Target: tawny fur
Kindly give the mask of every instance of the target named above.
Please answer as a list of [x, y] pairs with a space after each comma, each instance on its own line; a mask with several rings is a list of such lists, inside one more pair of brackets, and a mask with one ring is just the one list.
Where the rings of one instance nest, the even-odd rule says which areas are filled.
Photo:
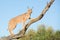
[[26, 20], [30, 18], [32, 11], [32, 9], [27, 9], [29, 10], [25, 13], [21, 15], [15, 17], [10, 20], [8, 26], [8, 30], [10, 33], [10, 35], [14, 35], [13, 31], [16, 27], [17, 24], [22, 23], [23, 23], [23, 29], [26, 21]]

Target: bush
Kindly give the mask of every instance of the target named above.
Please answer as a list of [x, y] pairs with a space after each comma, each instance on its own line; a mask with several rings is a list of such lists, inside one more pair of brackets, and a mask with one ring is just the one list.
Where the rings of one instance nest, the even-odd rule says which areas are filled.
[[49, 26], [46, 30], [45, 26], [41, 25], [42, 26], [39, 26], [37, 31], [31, 29], [28, 31], [27, 32], [25, 36], [25, 37], [18, 39], [21, 40], [60, 40], [60, 31], [56, 30], [58, 31], [52, 31], [54, 30], [50, 27]]

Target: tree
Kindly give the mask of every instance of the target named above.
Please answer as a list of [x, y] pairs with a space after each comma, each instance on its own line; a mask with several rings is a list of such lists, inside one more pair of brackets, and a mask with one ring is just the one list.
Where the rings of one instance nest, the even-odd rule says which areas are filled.
[[54, 1], [55, 0], [50, 0], [50, 1], [43, 10], [39, 16], [35, 18], [30, 20], [31, 21], [26, 24], [24, 29], [23, 29], [17, 34], [12, 37], [9, 36], [7, 37], [0, 38], [0, 40], [14, 40], [12, 39], [17, 40], [19, 38], [23, 37], [26, 31], [30, 25], [40, 20], [41, 20], [44, 15], [48, 10]]

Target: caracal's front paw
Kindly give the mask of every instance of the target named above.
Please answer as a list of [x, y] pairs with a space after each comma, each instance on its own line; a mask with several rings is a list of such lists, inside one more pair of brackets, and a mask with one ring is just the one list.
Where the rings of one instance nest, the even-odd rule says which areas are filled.
[[9, 35], [12, 37], [15, 35], [13, 34]]

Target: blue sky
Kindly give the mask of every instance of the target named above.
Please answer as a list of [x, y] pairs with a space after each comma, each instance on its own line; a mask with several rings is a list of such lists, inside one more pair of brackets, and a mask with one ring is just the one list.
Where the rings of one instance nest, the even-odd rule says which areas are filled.
[[[26, 7], [32, 8], [33, 7], [32, 11], [33, 10], [31, 17], [31, 18], [35, 18], [41, 13], [45, 6], [46, 6], [47, 2], [51, 1], [49, 0], [0, 0], [0, 37], [9, 35], [9, 33], [7, 29], [8, 27], [8, 23], [10, 19], [16, 16], [26, 12], [28, 8]], [[38, 25], [41, 24], [45, 24], [47, 26], [53, 26], [51, 27], [55, 30], [60, 30], [60, 12], [59, 14], [60, 10], [60, 0], [55, 0], [55, 1], [49, 9], [41, 20], [36, 22], [29, 27], [30, 28], [35, 29], [36, 30]], [[19, 30], [23, 29], [22, 28], [21, 26], [23, 25], [19, 24], [18, 24], [16, 29], [14, 31], [15, 34], [19, 32]]]

